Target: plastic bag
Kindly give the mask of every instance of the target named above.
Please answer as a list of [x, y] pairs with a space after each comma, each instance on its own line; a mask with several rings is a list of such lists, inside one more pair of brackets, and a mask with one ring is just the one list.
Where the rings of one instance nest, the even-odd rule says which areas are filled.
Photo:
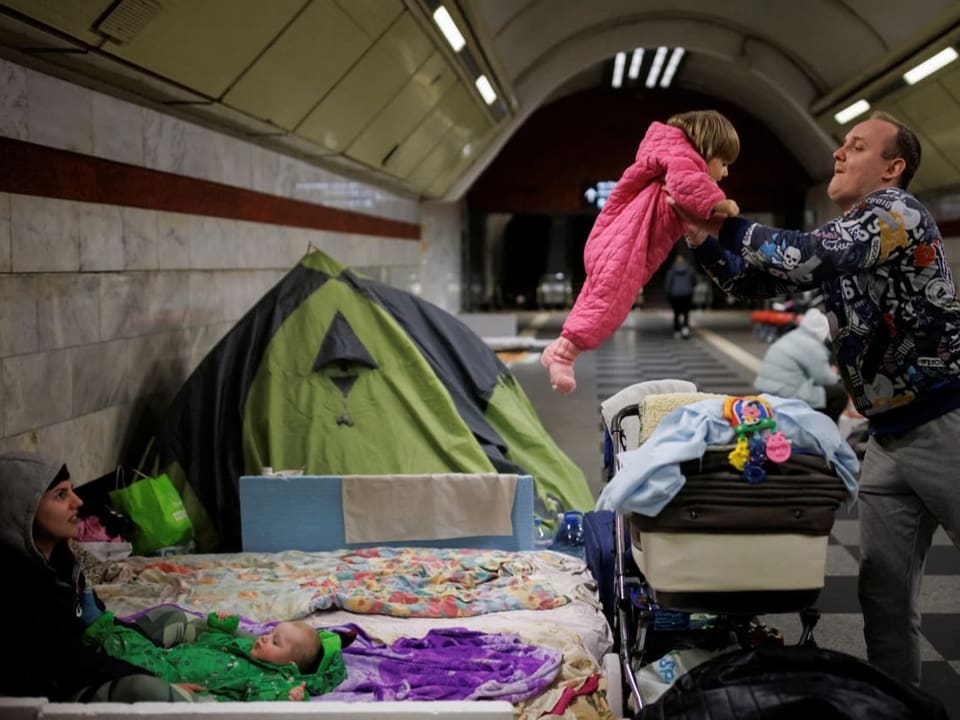
[[646, 702], [654, 702], [672, 685], [679, 676], [689, 671], [698, 665], [714, 657], [730, 651], [734, 647], [728, 647], [716, 650], [693, 648], [670, 651], [657, 660], [651, 662], [639, 668], [635, 675], [639, 688]]
[[132, 540], [134, 554], [145, 555], [164, 547], [188, 544], [193, 538], [193, 526], [178, 491], [166, 473], [153, 477], [144, 477], [125, 487], [116, 489], [109, 494], [111, 504], [136, 524], [137, 530]]

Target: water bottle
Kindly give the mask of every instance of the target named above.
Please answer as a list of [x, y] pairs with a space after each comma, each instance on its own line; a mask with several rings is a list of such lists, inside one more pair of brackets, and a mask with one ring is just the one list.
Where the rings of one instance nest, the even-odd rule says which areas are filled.
[[557, 532], [552, 545], [551, 549], [576, 557], [582, 560], [585, 558], [583, 523], [583, 513], [579, 511], [566, 511], [560, 520]]
[[551, 533], [547, 527], [543, 523], [542, 518], [538, 517], [534, 517], [534, 548], [537, 550], [549, 549], [554, 541]]

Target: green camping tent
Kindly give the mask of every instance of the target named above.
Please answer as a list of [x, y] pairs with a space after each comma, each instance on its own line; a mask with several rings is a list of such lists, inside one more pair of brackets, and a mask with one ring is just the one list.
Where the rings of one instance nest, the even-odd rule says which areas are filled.
[[158, 435], [159, 463], [181, 488], [198, 529], [198, 549], [238, 550], [241, 546], [238, 479], [243, 474], [260, 474], [261, 468], [302, 469], [308, 474], [360, 474], [482, 472], [521, 472], [533, 475], [539, 497], [555, 496], [566, 508], [589, 509], [595, 504], [582, 473], [550, 438], [516, 379], [475, 333], [449, 313], [409, 293], [354, 274], [320, 252], [310, 253], [240, 320], [199, 365], [174, 400]]

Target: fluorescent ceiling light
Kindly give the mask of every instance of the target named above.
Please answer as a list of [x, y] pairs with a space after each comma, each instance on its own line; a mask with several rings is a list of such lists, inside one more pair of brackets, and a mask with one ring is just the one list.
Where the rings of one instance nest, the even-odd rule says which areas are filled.
[[440, 4], [433, 14], [433, 18], [448, 42], [454, 51], [458, 52], [465, 47], [466, 42], [446, 8]]
[[668, 88], [670, 85], [680, 61], [685, 53], [685, 49], [679, 47], [674, 49], [670, 59], [666, 66], [659, 85], [663, 88]]
[[628, 72], [628, 79], [636, 79], [639, 75], [641, 65], [644, 52], [643, 48], [636, 48], [633, 52], [630, 66]]
[[645, 84], [647, 88], [653, 88], [657, 83], [661, 69], [662, 68], [667, 51], [666, 47], [662, 46], [658, 48], [647, 78]]
[[834, 118], [837, 123], [842, 125], [866, 112], [872, 106], [864, 99], [860, 99], [843, 109], [834, 114]]
[[618, 52], [615, 57], [611, 83], [613, 88], [619, 88], [622, 84], [626, 56], [624, 52]]
[[492, 104], [497, 98], [497, 95], [488, 79], [485, 75], [481, 75], [476, 79], [475, 84], [477, 88], [484, 100], [488, 105]]
[[914, 84], [952, 62], [958, 58], [958, 53], [954, 48], [948, 47], [910, 70], [903, 74], [903, 79], [910, 85]]

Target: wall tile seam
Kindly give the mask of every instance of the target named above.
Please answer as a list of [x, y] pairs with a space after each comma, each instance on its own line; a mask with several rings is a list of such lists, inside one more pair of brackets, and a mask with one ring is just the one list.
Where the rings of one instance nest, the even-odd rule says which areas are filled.
[[185, 331], [194, 331], [198, 329], [215, 328], [226, 324], [231, 326], [241, 319], [249, 309], [249, 307], [235, 318], [220, 319], [215, 321], [198, 322], [194, 324], [182, 324], [159, 329], [155, 332], [149, 332], [126, 335], [119, 335], [107, 338], [102, 338], [94, 342], [52, 346], [25, 352], [19, 352], [0, 355], [0, 365], [7, 360], [29, 357], [33, 356], [40, 357], [49, 353], [82, 350], [113, 343], [142, 340]]
[[[37, 279], [43, 276], [52, 276], [61, 278], [71, 276], [82, 278], [94, 276], [127, 275], [156, 275], [162, 273], [178, 274], [187, 273], [221, 274], [237, 273], [289, 271], [299, 260], [292, 263], [287, 263], [275, 265], [240, 265], [229, 267], [206, 265], [183, 267], [77, 269], [49, 269], [0, 271], [0, 277], [15, 278], [32, 278]], [[329, 254], [327, 250], [316, 248], [321, 251]], [[394, 265], [387, 265], [384, 267], [397, 267]]]
[[139, 401], [147, 398], [164, 395], [161, 392], [138, 396], [133, 400], [103, 406], [78, 415], [74, 415], [52, 422], [24, 429], [10, 435], [4, 434], [0, 435], [0, 439], [5, 440], [11, 440], [32, 433], [36, 433], [53, 429], [65, 424], [90, 418], [111, 410], [128, 407], [132, 408], [136, 408]]

